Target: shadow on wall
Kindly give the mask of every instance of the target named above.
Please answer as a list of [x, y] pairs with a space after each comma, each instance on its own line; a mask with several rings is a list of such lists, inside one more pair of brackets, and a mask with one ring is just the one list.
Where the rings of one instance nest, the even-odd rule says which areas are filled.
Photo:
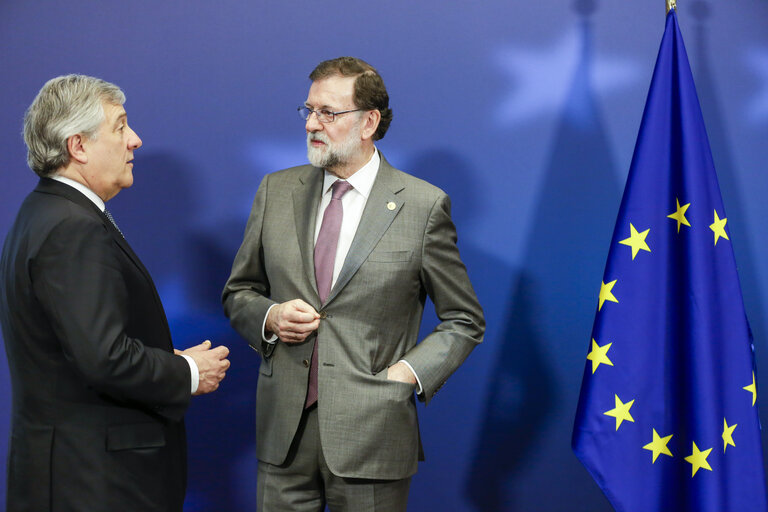
[[[521, 510], [556, 511], [610, 511], [610, 506], [570, 450], [570, 439], [600, 281], [620, 198], [610, 144], [595, 100], [590, 78], [592, 56], [590, 27], [587, 17], [594, 9], [593, 2], [577, 2], [576, 9], [584, 18], [581, 25], [582, 43], [580, 57], [554, 139], [547, 168], [519, 276], [510, 293], [511, 307], [502, 318], [504, 328], [497, 342], [502, 344], [489, 388], [483, 426], [471, 472], [467, 478], [467, 492], [476, 510], [486, 512]], [[512, 163], [509, 172], [520, 172]]]
[[[181, 158], [169, 153], [137, 153], [134, 187], [120, 195], [109, 205], [127, 237], [153, 276], [167, 312], [176, 347], [183, 349], [209, 339], [216, 345], [225, 344], [230, 350], [231, 366], [219, 390], [212, 394], [193, 398], [186, 416], [189, 478], [185, 511], [250, 510], [256, 498], [255, 481], [256, 470], [254, 418], [258, 357], [230, 327], [221, 307], [220, 297], [243, 233], [245, 218], [206, 228], [196, 227], [195, 221], [202, 223], [206, 220], [198, 211], [199, 199], [207, 191], [193, 181], [201, 172]], [[253, 485], [243, 485], [250, 474]]]
[[[403, 165], [403, 169], [445, 191], [451, 197], [451, 215], [457, 229], [460, 254], [486, 318], [485, 340], [469, 357], [419, 417], [426, 451], [426, 461], [419, 466], [419, 472], [413, 481], [409, 501], [409, 510], [457, 510], [464, 483], [463, 469], [471, 463], [473, 447], [469, 441], [479, 431], [484, 402], [482, 398], [488, 374], [493, 365], [494, 355], [501, 349], [496, 345], [503, 336], [500, 320], [506, 309], [505, 294], [514, 281], [514, 270], [509, 263], [491, 254], [472, 241], [471, 231], [479, 222], [488, 222], [483, 211], [483, 194], [477, 185], [476, 172], [462, 155], [452, 150], [436, 148], [418, 154]], [[430, 302], [426, 307], [419, 338], [424, 339], [439, 321]], [[507, 243], [501, 236], [495, 244], [502, 247]]]

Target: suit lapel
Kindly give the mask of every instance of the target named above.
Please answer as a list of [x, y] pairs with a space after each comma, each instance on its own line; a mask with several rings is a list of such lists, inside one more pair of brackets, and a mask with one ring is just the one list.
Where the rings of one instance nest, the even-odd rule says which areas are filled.
[[326, 303], [330, 302], [347, 284], [357, 271], [387, 230], [399, 212], [403, 205], [397, 194], [403, 190], [404, 186], [397, 177], [393, 169], [381, 154], [381, 161], [377, 176], [369, 196], [354, 238], [336, 282], [330, 293]]
[[297, 236], [305, 272], [317, 296], [317, 288], [314, 267], [314, 234], [317, 217], [317, 209], [321, 199], [323, 179], [324, 174], [322, 169], [308, 166], [308, 171], [299, 178], [300, 184], [293, 190], [294, 217]]

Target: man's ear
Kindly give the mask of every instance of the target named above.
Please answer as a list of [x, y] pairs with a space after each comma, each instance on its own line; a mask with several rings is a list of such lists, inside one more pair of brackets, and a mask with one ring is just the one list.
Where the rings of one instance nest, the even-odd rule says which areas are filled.
[[80, 134], [76, 134], [67, 138], [67, 147], [70, 158], [82, 164], [86, 164], [88, 160], [87, 154], [84, 145], [84, 137]]
[[371, 139], [376, 132], [378, 127], [381, 120], [381, 114], [379, 110], [370, 110], [365, 115], [365, 120], [362, 127], [361, 132], [361, 138], [364, 140]]

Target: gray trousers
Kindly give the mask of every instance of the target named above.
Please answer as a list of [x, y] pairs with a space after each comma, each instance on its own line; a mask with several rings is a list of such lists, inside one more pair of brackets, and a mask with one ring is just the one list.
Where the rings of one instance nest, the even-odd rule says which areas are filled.
[[257, 512], [323, 512], [327, 504], [331, 512], [406, 512], [411, 477], [399, 480], [375, 480], [342, 478], [331, 473], [323, 455], [318, 428], [317, 407], [313, 406], [303, 414], [298, 431], [290, 449], [286, 462], [282, 465], [276, 466], [259, 461], [257, 484]]

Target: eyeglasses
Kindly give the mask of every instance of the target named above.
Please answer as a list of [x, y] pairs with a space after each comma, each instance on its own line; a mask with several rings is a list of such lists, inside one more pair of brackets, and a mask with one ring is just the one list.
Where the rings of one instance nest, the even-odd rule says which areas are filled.
[[297, 109], [301, 119], [308, 120], [312, 113], [316, 114], [318, 122], [325, 124], [331, 123], [335, 120], [336, 116], [344, 114], [364, 110], [362, 109], [356, 109], [336, 112], [326, 109], [319, 109], [315, 110], [311, 109], [306, 106], [301, 106]]

